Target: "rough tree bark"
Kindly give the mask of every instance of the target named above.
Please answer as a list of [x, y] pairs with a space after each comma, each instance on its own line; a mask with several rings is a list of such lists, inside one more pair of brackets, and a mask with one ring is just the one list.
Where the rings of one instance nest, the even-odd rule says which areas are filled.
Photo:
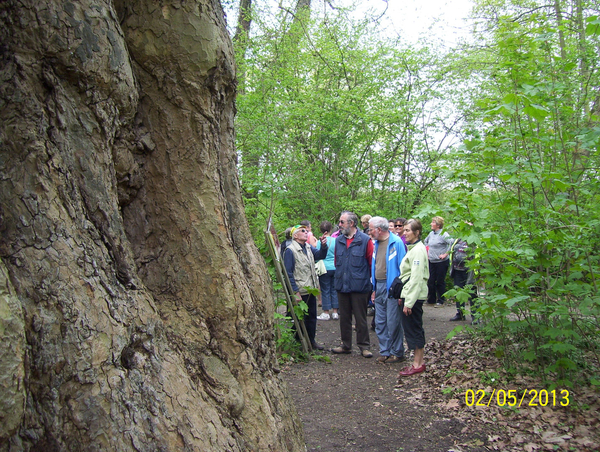
[[181, 451], [305, 450], [301, 424], [277, 370], [272, 323], [273, 299], [265, 265], [253, 244], [243, 210], [236, 170], [233, 129], [235, 78], [232, 51], [219, 1], [91, 0], [3, 0], [0, 9], [0, 450], [98, 450]]

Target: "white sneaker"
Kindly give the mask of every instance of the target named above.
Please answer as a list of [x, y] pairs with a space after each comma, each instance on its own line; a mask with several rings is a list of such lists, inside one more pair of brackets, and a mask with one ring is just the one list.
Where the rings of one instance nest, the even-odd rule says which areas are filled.
[[339, 318], [339, 317], [338, 313], [332, 313], [331, 318], [334, 320], [338, 320]]
[[322, 313], [321, 315], [317, 316], [317, 319], [320, 320], [330, 320], [330, 315], [327, 313]]

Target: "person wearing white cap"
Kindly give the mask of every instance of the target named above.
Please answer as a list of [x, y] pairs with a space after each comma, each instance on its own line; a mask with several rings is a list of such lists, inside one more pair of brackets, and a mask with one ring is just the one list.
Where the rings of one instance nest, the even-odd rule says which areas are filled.
[[291, 229], [292, 242], [285, 251], [283, 259], [286, 270], [296, 297], [296, 301], [304, 301], [308, 307], [308, 313], [303, 320], [313, 349], [323, 350], [325, 348], [316, 342], [317, 308], [316, 297], [307, 291], [307, 287], [315, 289], [318, 287], [318, 279], [315, 269], [315, 261], [326, 257], [328, 250], [327, 242], [325, 236], [321, 237], [321, 248], [319, 250], [307, 243], [309, 230], [304, 226], [298, 225]]

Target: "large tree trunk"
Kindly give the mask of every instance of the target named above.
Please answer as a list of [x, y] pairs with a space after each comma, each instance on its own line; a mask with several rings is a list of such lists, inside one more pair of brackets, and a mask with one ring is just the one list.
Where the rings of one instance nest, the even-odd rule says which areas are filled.
[[232, 51], [218, 0], [179, 1], [131, 0], [114, 1], [5, 0], [0, 3], [0, 335], [0, 450], [164, 450], [179, 451], [304, 450], [300, 422], [278, 374], [272, 327], [273, 299], [264, 263], [253, 244], [244, 215], [236, 170], [233, 128], [235, 81]]

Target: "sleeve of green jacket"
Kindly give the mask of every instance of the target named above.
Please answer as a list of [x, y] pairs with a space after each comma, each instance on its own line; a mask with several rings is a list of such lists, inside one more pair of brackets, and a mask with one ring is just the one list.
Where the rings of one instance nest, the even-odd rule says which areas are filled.
[[[402, 268], [404, 276], [406, 273], [410, 275], [407, 282], [403, 275], [402, 280], [406, 282], [401, 294], [404, 301], [404, 306], [410, 308], [414, 306], [417, 300], [427, 300], [428, 288], [427, 284], [429, 277], [429, 266], [425, 247], [422, 246], [417, 249], [410, 250], [407, 255], [405, 264]], [[404, 271], [409, 268], [408, 272]]]

